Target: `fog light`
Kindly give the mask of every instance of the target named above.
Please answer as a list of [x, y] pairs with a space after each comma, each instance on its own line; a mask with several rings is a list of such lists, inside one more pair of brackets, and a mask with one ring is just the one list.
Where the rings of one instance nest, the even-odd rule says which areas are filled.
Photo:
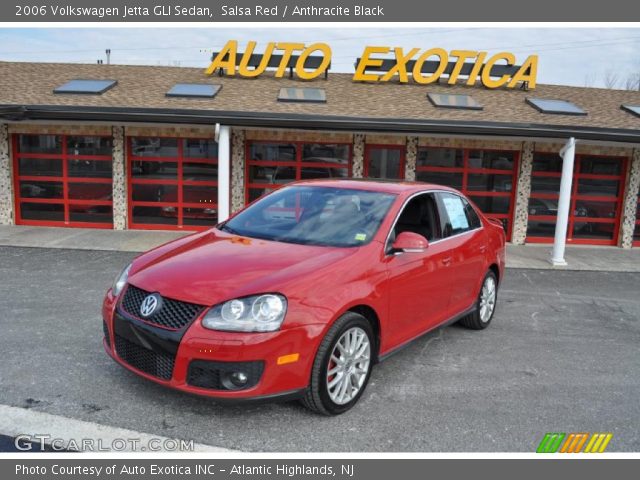
[[248, 376], [245, 372], [239, 371], [234, 371], [230, 372], [226, 372], [222, 377], [222, 384], [226, 389], [231, 390], [236, 390], [244, 388], [248, 383]]
[[248, 379], [247, 375], [243, 372], [233, 372], [230, 377], [233, 384], [239, 387], [243, 386], [247, 383]]

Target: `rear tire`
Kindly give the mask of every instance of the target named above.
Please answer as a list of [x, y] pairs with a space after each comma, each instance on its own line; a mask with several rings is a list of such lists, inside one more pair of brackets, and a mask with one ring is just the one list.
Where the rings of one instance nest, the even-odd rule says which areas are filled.
[[370, 323], [362, 316], [353, 312], [347, 312], [334, 323], [322, 341], [315, 358], [311, 374], [310, 384], [302, 400], [303, 405], [313, 411], [326, 415], [337, 415], [345, 412], [353, 407], [362, 395], [369, 381], [372, 366], [375, 344], [374, 337]]
[[481, 330], [488, 327], [494, 315], [497, 302], [497, 293], [498, 285], [496, 276], [493, 271], [489, 270], [485, 276], [476, 302], [474, 312], [460, 320], [460, 324], [467, 328], [475, 330]]

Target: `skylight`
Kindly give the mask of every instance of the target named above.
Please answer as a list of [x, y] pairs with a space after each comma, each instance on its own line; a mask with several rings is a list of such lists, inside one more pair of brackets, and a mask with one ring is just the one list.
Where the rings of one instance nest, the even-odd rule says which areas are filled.
[[101, 94], [112, 88], [117, 84], [117, 80], [106, 80], [84, 79], [75, 79], [69, 81], [62, 85], [57, 87], [53, 90], [53, 93], [78, 94]]
[[219, 92], [222, 86], [217, 84], [192, 84], [180, 83], [173, 86], [165, 95], [169, 97], [188, 97], [213, 98]]
[[551, 114], [580, 115], [588, 115], [583, 109], [572, 103], [566, 100], [554, 99], [532, 98], [526, 98], [527, 103], [542, 113]]
[[624, 110], [637, 116], [640, 116], [640, 105], [628, 105], [624, 104], [620, 107]]
[[326, 94], [325, 89], [311, 88], [285, 87], [280, 89], [277, 100], [281, 102], [301, 102], [322, 103], [326, 103]]
[[463, 109], [482, 110], [483, 106], [475, 100], [472, 96], [464, 94], [452, 94], [428, 93], [427, 96], [430, 101], [435, 107], [457, 109]]

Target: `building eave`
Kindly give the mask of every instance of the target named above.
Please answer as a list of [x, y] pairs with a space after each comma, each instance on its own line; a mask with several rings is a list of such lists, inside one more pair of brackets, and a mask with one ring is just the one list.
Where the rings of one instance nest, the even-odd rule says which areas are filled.
[[28, 121], [65, 121], [126, 122], [209, 125], [217, 123], [239, 127], [287, 128], [318, 130], [347, 131], [389, 132], [407, 134], [417, 134], [486, 135], [508, 137], [548, 138], [565, 138], [572, 137], [585, 140], [640, 144], [640, 130], [546, 124], [427, 119], [363, 118], [286, 113], [169, 109], [120, 107], [102, 107], [51, 105], [0, 105], [0, 119], [11, 122]]

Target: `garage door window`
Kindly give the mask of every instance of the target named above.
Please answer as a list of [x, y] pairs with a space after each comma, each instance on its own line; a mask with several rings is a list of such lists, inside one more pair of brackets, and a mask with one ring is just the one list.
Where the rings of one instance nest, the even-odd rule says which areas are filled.
[[400, 180], [404, 179], [404, 146], [397, 146], [367, 145], [365, 150], [364, 169], [364, 177], [376, 179], [391, 179]]
[[511, 238], [511, 219], [513, 214], [514, 196], [519, 153], [515, 151], [460, 149], [455, 148], [419, 147], [416, 165], [416, 179], [421, 181], [453, 187], [465, 193], [483, 212], [501, 220], [507, 234], [507, 239]]
[[215, 141], [211, 139], [198, 139], [151, 137], [129, 137], [127, 142], [129, 165], [129, 208], [130, 228], [149, 229], [180, 229], [199, 230], [217, 224], [218, 169], [217, 155], [218, 149]]
[[[567, 243], [616, 245], [621, 211], [624, 183], [625, 158], [599, 156], [577, 155], [575, 159], [567, 239]], [[562, 158], [556, 153], [535, 153], [532, 170], [531, 191], [528, 210], [528, 220], [527, 241], [540, 243], [551, 242], [554, 238], [557, 213], [562, 165]]]
[[247, 203], [255, 200], [264, 194], [275, 190], [286, 184], [296, 180], [317, 179], [336, 179], [349, 177], [351, 170], [351, 145], [339, 143], [285, 142], [273, 142], [251, 141], [246, 146], [247, 169], [246, 174], [247, 183], [246, 196]]
[[16, 173], [16, 219], [18, 224], [81, 227], [112, 228], [112, 138], [107, 136], [40, 135], [17, 134], [13, 136], [14, 166]]

